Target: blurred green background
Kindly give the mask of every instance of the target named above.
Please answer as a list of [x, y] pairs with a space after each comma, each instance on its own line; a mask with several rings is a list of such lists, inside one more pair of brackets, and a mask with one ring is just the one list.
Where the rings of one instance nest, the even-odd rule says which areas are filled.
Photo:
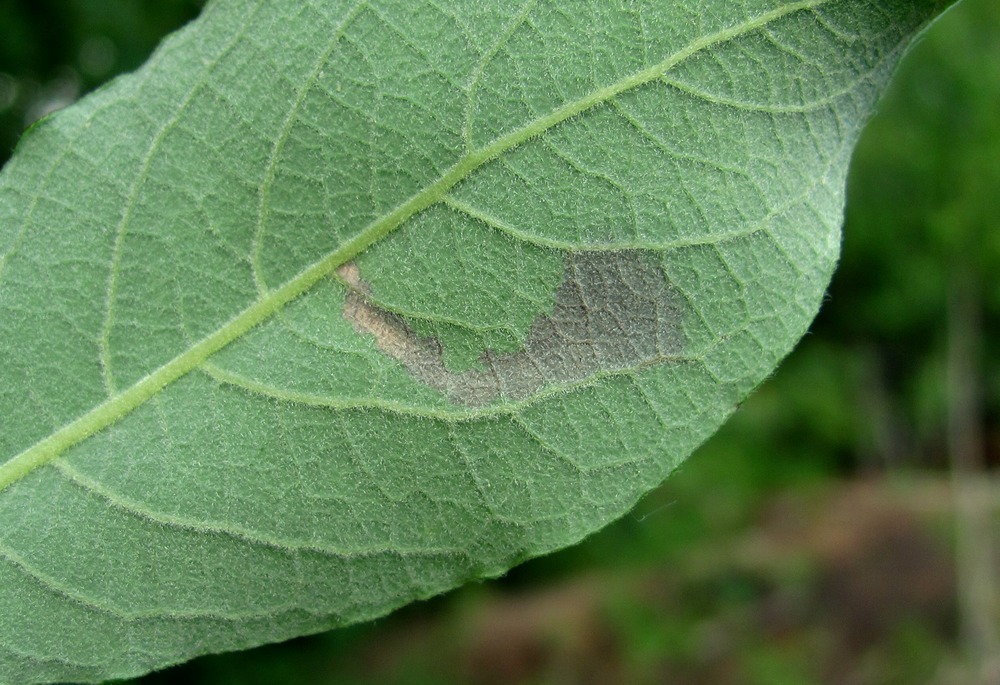
[[[469, 587], [366, 625], [232, 655], [213, 656], [132, 682], [136, 685], [531, 683], [537, 685], [639, 683], [734, 685], [1000, 683], [997, 584], [1000, 567], [1000, 86], [1000, 2], [965, 0], [935, 25], [908, 57], [857, 151], [850, 187], [842, 262], [812, 333], [720, 432], [631, 514], [575, 548], [522, 565], [500, 580]], [[162, 35], [196, 16], [200, 0], [0, 0], [0, 164], [29, 123], [142, 62]], [[954, 506], [975, 498], [986, 503], [980, 509]]]

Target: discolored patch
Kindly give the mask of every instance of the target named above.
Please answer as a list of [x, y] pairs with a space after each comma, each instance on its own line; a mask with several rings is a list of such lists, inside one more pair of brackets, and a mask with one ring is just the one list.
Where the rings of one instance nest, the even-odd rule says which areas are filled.
[[368, 288], [353, 262], [338, 268], [338, 275], [348, 287], [343, 314], [358, 333], [373, 335], [378, 349], [400, 362], [416, 379], [446, 394], [453, 403], [476, 407], [498, 400], [521, 401], [547, 385], [569, 383], [586, 379], [597, 372], [623, 370], [677, 355], [682, 349], [679, 298], [670, 285], [655, 253], [635, 250], [620, 251], [571, 253], [567, 258], [564, 280], [556, 291], [552, 313], [538, 317], [532, 325], [521, 352], [500, 354], [487, 350], [479, 357], [484, 369], [455, 372], [444, 366], [442, 345], [436, 338], [418, 336], [400, 315], [381, 309], [370, 300]]

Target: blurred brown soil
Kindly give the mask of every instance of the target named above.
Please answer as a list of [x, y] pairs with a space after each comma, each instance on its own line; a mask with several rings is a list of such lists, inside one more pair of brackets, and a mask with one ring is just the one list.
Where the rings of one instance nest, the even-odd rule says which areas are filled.
[[[847, 482], [779, 495], [757, 513], [753, 525], [727, 542], [714, 541], [691, 550], [682, 563], [669, 567], [595, 571], [543, 587], [524, 589], [483, 586], [436, 616], [414, 618], [385, 633], [361, 656], [367, 676], [378, 682], [580, 685], [667, 683], [674, 685], [738, 685], [787, 682], [873, 685], [935, 682], [940, 660], [956, 654], [955, 574], [951, 546], [951, 495], [947, 480], [926, 478], [899, 482], [873, 479]], [[394, 678], [422, 670], [428, 679]], [[655, 525], [670, 525], [664, 516]]]

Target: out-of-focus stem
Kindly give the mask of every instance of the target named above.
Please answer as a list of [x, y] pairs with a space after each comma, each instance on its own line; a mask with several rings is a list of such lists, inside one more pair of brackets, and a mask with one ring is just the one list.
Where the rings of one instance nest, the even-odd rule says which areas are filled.
[[1000, 684], [1000, 579], [994, 522], [1000, 502], [994, 501], [995, 487], [991, 487], [985, 467], [982, 430], [981, 361], [982, 329], [979, 284], [973, 274], [964, 272], [953, 275], [948, 310], [947, 390], [948, 414], [948, 446], [952, 470], [953, 495], [955, 500], [958, 596], [963, 645], [972, 661], [974, 675], [982, 685]]

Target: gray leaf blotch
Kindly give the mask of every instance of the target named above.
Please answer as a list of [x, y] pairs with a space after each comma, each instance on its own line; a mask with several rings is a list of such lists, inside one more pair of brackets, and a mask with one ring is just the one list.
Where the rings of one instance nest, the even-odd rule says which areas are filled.
[[343, 313], [357, 332], [374, 336], [378, 349], [400, 362], [414, 378], [446, 394], [453, 403], [477, 408], [497, 400], [518, 401], [526, 399], [545, 386], [567, 384], [585, 380], [597, 373], [627, 370], [677, 356], [683, 348], [680, 299], [668, 281], [657, 253], [635, 250], [605, 252], [588, 251], [568, 254], [564, 279], [555, 294], [553, 312], [538, 317], [531, 327], [522, 350], [514, 353], [497, 353], [487, 349], [480, 357], [482, 369], [455, 372], [447, 368], [439, 339], [417, 335], [401, 315], [380, 308], [373, 302], [355, 264], [346, 264], [337, 272], [349, 288]]

